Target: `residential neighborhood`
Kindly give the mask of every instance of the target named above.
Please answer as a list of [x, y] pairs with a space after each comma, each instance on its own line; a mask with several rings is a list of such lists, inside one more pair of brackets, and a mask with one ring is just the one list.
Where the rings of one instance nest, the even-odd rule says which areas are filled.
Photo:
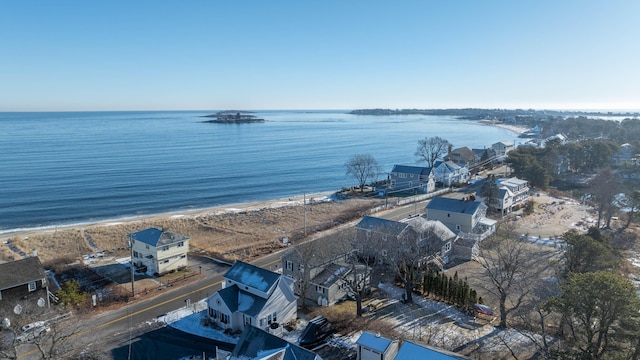
[[[197, 254], [192, 248], [189, 235], [158, 226], [151, 226], [126, 234], [128, 257], [119, 260], [125, 272], [130, 271], [132, 291], [135, 299], [134, 276], [142, 276], [157, 284], [157, 291], [174, 291], [183, 286], [178, 281], [175, 290], [168, 277], [174, 274], [202, 275], [203, 264], [214, 263], [221, 281], [208, 286], [204, 309], [189, 315], [198, 315], [200, 331], [214, 339], [221, 333], [220, 347], [210, 348], [216, 359], [414, 359], [418, 358], [471, 359], [469, 348], [479, 346], [472, 341], [453, 346], [434, 341], [439, 321], [425, 325], [434, 333], [428, 336], [423, 334], [425, 324], [413, 325], [421, 335], [380, 331], [373, 321], [345, 333], [340, 319], [315, 315], [356, 304], [351, 326], [380, 314], [393, 315], [380, 310], [400, 311], [393, 316], [407, 317], [426, 301], [443, 305], [466, 326], [499, 333], [496, 314], [506, 314], [510, 309], [503, 304], [486, 301], [491, 292], [479, 290], [477, 280], [467, 281], [473, 272], [490, 273], [488, 249], [506, 239], [501, 232], [505, 226], [526, 219], [526, 209], [541, 195], [529, 181], [519, 177], [517, 162], [511, 163], [511, 156], [521, 151], [508, 141], [501, 141], [483, 149], [450, 146], [431, 167], [395, 164], [388, 170], [387, 180], [371, 184], [371, 194], [384, 201], [321, 236], [319, 229], [313, 236], [278, 239], [280, 250], [266, 256], [273, 259], [268, 265], [250, 261], [236, 260], [228, 262], [222, 256]], [[45, 313], [48, 308], [62, 306], [56, 275], [45, 269], [35, 251], [23, 259], [0, 264], [0, 305], [5, 309], [3, 327], [10, 330], [12, 322], [22, 323], [22, 317], [36, 307]], [[14, 333], [17, 344], [23, 348], [38, 338], [46, 339], [53, 321], [27, 323]], [[629, 144], [623, 144], [610, 160], [619, 166], [635, 164], [636, 155]], [[313, 333], [312, 346], [291, 334], [301, 334], [319, 323], [320, 319], [331, 331]], [[559, 238], [547, 239], [542, 246], [553, 248], [551, 257], [558, 258], [567, 246]], [[313, 202], [303, 198], [305, 217], [312, 216]], [[107, 291], [98, 291], [93, 297], [93, 307], [97, 307]], [[101, 252], [84, 259], [89, 263], [100, 263]], [[542, 236], [532, 240], [529, 234], [519, 234], [528, 243], [542, 242]], [[393, 212], [403, 208], [414, 210], [396, 218]], [[185, 310], [192, 307], [190, 297], [185, 299]], [[363, 192], [353, 192], [350, 196], [370, 196]], [[437, 318], [438, 312], [431, 311], [427, 316]], [[184, 284], [190, 283], [187, 276], [183, 275]], [[534, 333], [526, 335], [537, 339]]]

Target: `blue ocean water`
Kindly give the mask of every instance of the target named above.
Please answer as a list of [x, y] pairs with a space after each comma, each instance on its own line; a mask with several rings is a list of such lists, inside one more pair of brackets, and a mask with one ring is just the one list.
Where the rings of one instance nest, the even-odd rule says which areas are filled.
[[499, 128], [445, 116], [352, 116], [345, 111], [260, 111], [255, 114], [268, 122], [248, 124], [204, 124], [202, 116], [214, 111], [163, 111], [158, 112], [90, 112], [0, 113], [0, 233], [33, 228], [46, 227], [259, 201], [309, 193], [331, 191], [356, 184], [354, 180], [345, 175], [344, 163], [354, 154], [371, 153], [388, 173], [394, 164], [416, 165], [415, 151], [418, 139], [439, 135], [458, 147], [483, 148], [502, 140], [514, 141], [517, 135]]

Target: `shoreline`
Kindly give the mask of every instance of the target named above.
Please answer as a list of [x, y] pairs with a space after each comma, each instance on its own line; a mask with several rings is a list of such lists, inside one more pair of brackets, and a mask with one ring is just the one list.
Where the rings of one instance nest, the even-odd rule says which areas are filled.
[[480, 120], [479, 122], [484, 125], [497, 127], [511, 132], [517, 135], [520, 135], [530, 129], [527, 127], [514, 125], [504, 124], [504, 123], [492, 120]]
[[[240, 203], [231, 203], [201, 208], [177, 210], [174, 211], [117, 217], [98, 220], [90, 220], [72, 223], [65, 223], [23, 228], [0, 229], [0, 241], [4, 244], [15, 237], [51, 234], [61, 231], [70, 230], [83, 230], [90, 227], [99, 226], [110, 226], [143, 222], [150, 222], [158, 220], [167, 220], [181, 218], [193, 218], [201, 216], [225, 214], [295, 205], [301, 205], [305, 194], [298, 194], [287, 197]], [[518, 135], [524, 132], [529, 128], [506, 124], [490, 120], [480, 120], [479, 123], [488, 126], [493, 126], [504, 129]], [[330, 197], [339, 190], [306, 194], [307, 200]]]
[[[19, 228], [0, 230], [0, 241], [4, 244], [8, 241], [18, 236], [28, 236], [54, 233], [58, 231], [73, 230], [82, 230], [86, 228], [97, 226], [102, 226], [106, 227], [118, 225], [128, 224], [158, 220], [166, 220], [182, 218], [194, 218], [202, 216], [215, 215], [253, 211], [269, 208], [276, 208], [280, 207], [302, 205], [305, 197], [305, 193], [288, 197], [282, 198], [240, 203], [234, 203], [210, 207], [194, 209], [173, 211], [162, 213], [155, 213], [140, 215], [119, 217], [100, 220], [46, 226], [29, 228]], [[321, 200], [324, 201], [335, 201], [330, 197], [338, 191], [326, 191], [306, 194], [306, 202]]]

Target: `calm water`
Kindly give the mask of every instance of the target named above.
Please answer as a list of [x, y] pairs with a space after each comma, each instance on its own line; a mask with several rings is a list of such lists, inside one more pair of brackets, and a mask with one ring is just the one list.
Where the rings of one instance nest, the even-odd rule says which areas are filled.
[[416, 164], [415, 151], [418, 139], [439, 135], [457, 146], [475, 148], [487, 147], [500, 140], [514, 141], [517, 136], [505, 130], [449, 117], [423, 116], [354, 116], [341, 111], [266, 111], [255, 114], [268, 120], [264, 123], [231, 125], [203, 123], [199, 116], [211, 113], [207, 111], [158, 112], [0, 113], [0, 232], [86, 222], [258, 201], [308, 193], [331, 191], [356, 184], [354, 180], [345, 175], [344, 163], [354, 154], [371, 153], [388, 173], [394, 164]]

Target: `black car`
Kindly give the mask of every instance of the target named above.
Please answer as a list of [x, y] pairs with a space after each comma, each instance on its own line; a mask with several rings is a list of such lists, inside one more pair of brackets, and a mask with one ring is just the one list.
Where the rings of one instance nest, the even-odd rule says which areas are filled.
[[309, 321], [298, 340], [299, 345], [306, 348], [310, 348], [322, 342], [327, 338], [335, 332], [331, 324], [324, 316], [319, 316]]

